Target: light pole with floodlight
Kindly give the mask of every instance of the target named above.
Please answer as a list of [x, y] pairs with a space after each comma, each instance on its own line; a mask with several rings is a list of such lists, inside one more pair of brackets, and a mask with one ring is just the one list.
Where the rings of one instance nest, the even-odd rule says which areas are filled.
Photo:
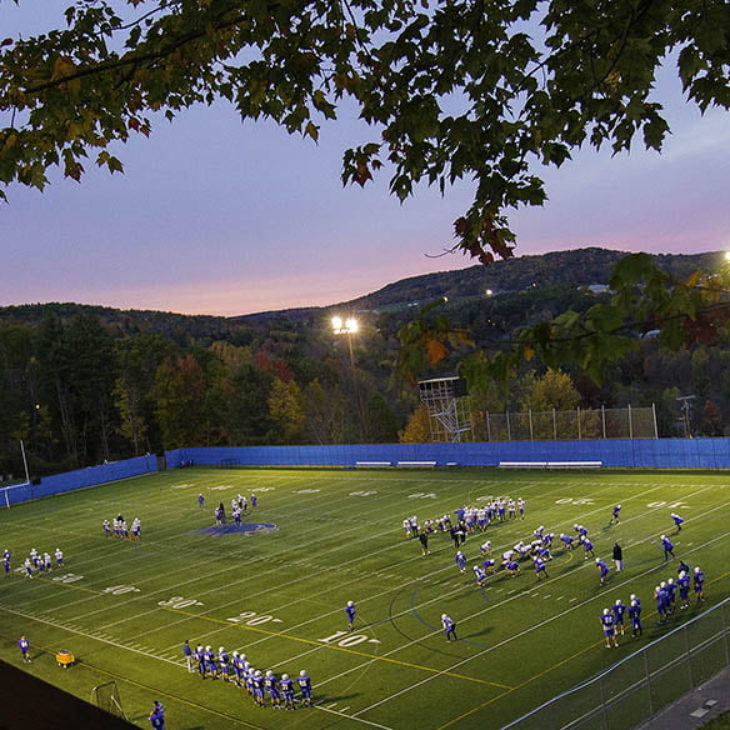
[[352, 317], [345, 319], [339, 316], [334, 316], [331, 321], [333, 332], [337, 335], [345, 335], [347, 340], [351, 370], [353, 388], [355, 395], [357, 406], [360, 429], [360, 437], [362, 442], [366, 443], [366, 434], [364, 414], [360, 393], [357, 380], [355, 359], [352, 342], [352, 335], [356, 334], [359, 330], [358, 320]]

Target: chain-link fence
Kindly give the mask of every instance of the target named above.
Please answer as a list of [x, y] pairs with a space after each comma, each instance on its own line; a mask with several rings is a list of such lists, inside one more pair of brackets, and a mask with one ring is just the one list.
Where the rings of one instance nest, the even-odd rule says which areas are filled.
[[593, 730], [600, 728], [615, 730], [635, 728], [689, 691], [703, 684], [730, 664], [730, 598], [724, 601], [626, 658], [596, 677], [560, 695], [507, 725], [501, 729], [536, 730]]
[[487, 412], [472, 418], [473, 422], [482, 421], [477, 430], [482, 432], [484, 440], [489, 441], [587, 440], [606, 439], [653, 439], [658, 437], [654, 407], [628, 407], [624, 408], [578, 409], [570, 411], [536, 411], [495, 413]]

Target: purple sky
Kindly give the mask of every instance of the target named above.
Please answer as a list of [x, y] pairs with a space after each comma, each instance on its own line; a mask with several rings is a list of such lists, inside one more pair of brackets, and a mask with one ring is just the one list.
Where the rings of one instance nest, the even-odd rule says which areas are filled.
[[[288, 135], [270, 123], [242, 123], [232, 108], [223, 105], [186, 111], [171, 125], [159, 119], [149, 140], [141, 138], [115, 150], [125, 165], [125, 175], [108, 175], [90, 163], [80, 185], [53, 172], [53, 183], [43, 194], [16, 186], [7, 190], [10, 204], [0, 207], [0, 247], [5, 275], [0, 304], [63, 301], [178, 312], [231, 315], [298, 306], [334, 304], [373, 291], [398, 279], [439, 270], [463, 268], [474, 263], [459, 254], [429, 259], [452, 244], [452, 221], [467, 209], [472, 191], [467, 183], [447, 191], [445, 198], [425, 186], [403, 205], [387, 194], [387, 172], [364, 189], [342, 187], [339, 176], [343, 149], [376, 137], [351, 117], [322, 126], [319, 145]], [[663, 83], [672, 134], [661, 156], [639, 148], [613, 160], [609, 151], [584, 150], [558, 171], [545, 170], [549, 200], [544, 207], [511, 213], [511, 224], [518, 236], [518, 255], [597, 245], [628, 251], [687, 253], [730, 248], [730, 206], [728, 202], [730, 130], [726, 113], [711, 111], [702, 118], [696, 110], [683, 104], [675, 83]], [[12, 21], [13, 4], [1, 3], [0, 20]]]

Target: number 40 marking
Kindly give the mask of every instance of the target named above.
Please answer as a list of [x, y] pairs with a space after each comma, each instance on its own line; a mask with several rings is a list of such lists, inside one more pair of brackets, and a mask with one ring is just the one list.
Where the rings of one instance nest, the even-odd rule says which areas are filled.
[[[361, 634], [352, 634], [348, 631], [338, 631], [328, 637], [320, 639], [318, 641], [329, 644], [336, 643], [336, 645], [345, 648], [354, 646], [366, 642], [378, 644], [382, 642], [376, 639], [372, 639], [365, 635]], [[341, 639], [344, 635], [347, 638]]]

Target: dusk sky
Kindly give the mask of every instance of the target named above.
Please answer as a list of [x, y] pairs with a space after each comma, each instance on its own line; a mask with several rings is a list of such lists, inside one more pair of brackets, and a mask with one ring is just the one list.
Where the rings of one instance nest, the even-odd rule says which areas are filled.
[[[322, 126], [319, 144], [291, 136], [271, 123], [241, 122], [233, 108], [222, 104], [183, 112], [173, 124], [156, 119], [150, 139], [140, 138], [112, 150], [126, 166], [124, 176], [97, 170], [91, 160], [80, 185], [53, 172], [51, 185], [43, 193], [14, 186], [6, 190], [10, 202], [0, 207], [0, 247], [5, 275], [0, 305], [60, 301], [190, 313], [232, 315], [289, 307], [333, 304], [365, 294], [401, 278], [474, 264], [460, 254], [430, 259], [452, 245], [452, 223], [471, 203], [471, 185], [448, 189], [443, 200], [435, 190], [424, 187], [402, 205], [388, 194], [388, 169], [382, 170], [374, 185], [342, 188], [340, 178], [342, 150], [377, 137], [352, 116]], [[544, 169], [549, 199], [543, 208], [522, 209], [509, 215], [518, 239], [518, 256], [594, 245], [628, 251], [687, 253], [730, 249], [730, 127], [726, 113], [711, 110], [705, 116], [683, 103], [677, 81], [662, 85], [672, 133], [662, 155], [642, 150], [640, 138], [631, 154], [612, 158], [609, 151], [584, 150], [558, 171]], [[12, 4], [0, 6], [0, 20], [12, 21]]]

